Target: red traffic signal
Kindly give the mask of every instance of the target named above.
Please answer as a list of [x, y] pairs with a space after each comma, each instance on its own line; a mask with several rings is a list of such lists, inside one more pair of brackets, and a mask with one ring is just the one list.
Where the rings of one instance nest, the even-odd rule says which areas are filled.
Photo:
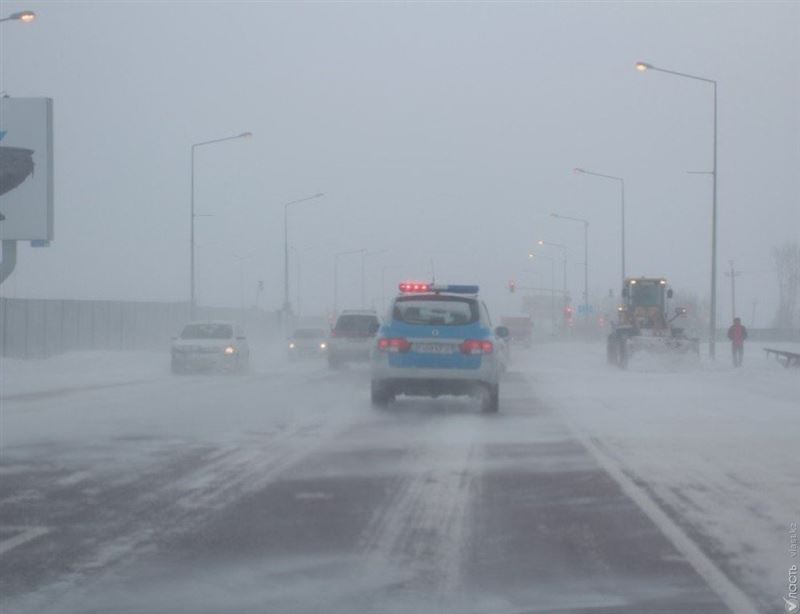
[[509, 292], [514, 293], [516, 288], [516, 284], [514, 280], [509, 280], [508, 285]]

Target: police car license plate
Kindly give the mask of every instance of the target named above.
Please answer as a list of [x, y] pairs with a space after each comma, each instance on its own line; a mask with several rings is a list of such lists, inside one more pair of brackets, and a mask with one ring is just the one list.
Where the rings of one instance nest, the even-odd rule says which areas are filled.
[[412, 346], [415, 351], [420, 353], [441, 354], [450, 354], [454, 352], [454, 347], [452, 344], [430, 343], [416, 343]]

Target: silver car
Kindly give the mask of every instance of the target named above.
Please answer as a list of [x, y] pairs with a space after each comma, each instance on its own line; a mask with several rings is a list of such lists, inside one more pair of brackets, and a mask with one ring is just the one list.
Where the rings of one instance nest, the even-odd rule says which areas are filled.
[[331, 332], [327, 345], [329, 366], [334, 369], [345, 362], [353, 361], [360, 362], [367, 362], [380, 323], [374, 310], [343, 310]]

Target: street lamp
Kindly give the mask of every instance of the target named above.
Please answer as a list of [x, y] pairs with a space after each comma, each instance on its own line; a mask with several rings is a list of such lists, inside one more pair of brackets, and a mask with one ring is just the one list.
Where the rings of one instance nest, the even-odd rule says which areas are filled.
[[292, 205], [323, 197], [325, 193], [318, 193], [313, 195], [288, 202], [284, 204], [284, 299], [283, 308], [284, 318], [287, 318], [290, 311], [289, 288], [288, 257], [288, 208]]
[[625, 185], [624, 178], [616, 176], [599, 173], [580, 168], [576, 168], [572, 171], [577, 174], [583, 174], [602, 178], [616, 181], [620, 183], [621, 213], [621, 274], [622, 282], [620, 287], [624, 286], [626, 274], [626, 259], [625, 222]]
[[704, 82], [712, 85], [713, 89], [713, 169], [711, 173], [713, 178], [712, 197], [712, 225], [711, 248], [711, 295], [709, 337], [709, 352], [711, 359], [715, 359], [716, 317], [716, 285], [717, 267], [716, 263], [717, 225], [717, 81], [704, 77], [657, 67], [641, 61], [635, 64], [637, 71], [644, 72], [650, 70]]
[[567, 246], [562, 244], [540, 240], [536, 243], [541, 246], [549, 246], [558, 248], [562, 251], [563, 265], [563, 291], [564, 299], [566, 302], [567, 292]]
[[584, 244], [585, 248], [584, 267], [584, 304], [585, 316], [588, 321], [589, 313], [588, 274], [588, 235], [589, 221], [581, 218], [566, 216], [555, 213], [551, 213], [551, 216], [555, 218], [578, 222], [582, 223], [584, 226]]
[[33, 11], [29, 11], [25, 11], [17, 12], [10, 15], [4, 18], [0, 18], [0, 22], [3, 22], [16, 20], [21, 21], [24, 23], [30, 23], [36, 19], [36, 15]]
[[191, 145], [191, 178], [190, 182], [191, 186], [190, 197], [190, 319], [194, 320], [196, 308], [195, 260], [195, 218], [199, 216], [195, 214], [195, 150], [199, 147], [252, 136], [252, 132], [244, 132], [239, 134], [221, 138], [196, 143]]
[[551, 303], [551, 323], [553, 334], [555, 334], [557, 323], [555, 300], [555, 259], [542, 255], [537, 254], [531, 250], [528, 255], [529, 259], [534, 260], [543, 259], [549, 261], [551, 264], [551, 281], [550, 285]]

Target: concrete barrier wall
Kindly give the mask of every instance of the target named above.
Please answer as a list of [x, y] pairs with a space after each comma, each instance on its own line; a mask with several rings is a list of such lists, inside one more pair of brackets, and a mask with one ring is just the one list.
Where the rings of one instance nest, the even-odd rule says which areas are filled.
[[[189, 307], [184, 303], [60, 300], [0, 298], [0, 352], [2, 356], [22, 358], [42, 358], [69, 351], [80, 350], [164, 350], [188, 319]], [[267, 342], [278, 334], [280, 327], [279, 313], [252, 309], [244, 311], [228, 308], [197, 307], [196, 319], [234, 320], [242, 324], [253, 341]]]

